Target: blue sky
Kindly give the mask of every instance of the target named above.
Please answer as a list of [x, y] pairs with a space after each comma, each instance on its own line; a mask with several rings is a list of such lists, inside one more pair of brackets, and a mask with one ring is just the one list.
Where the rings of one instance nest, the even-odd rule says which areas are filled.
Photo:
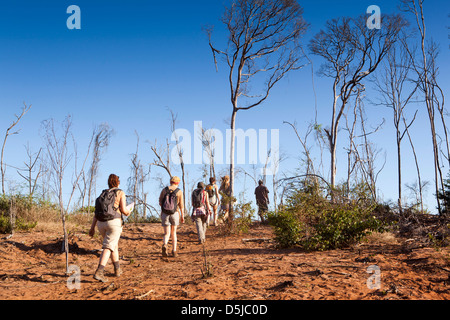
[[[112, 171], [119, 174], [123, 183], [129, 175], [130, 155], [136, 148], [135, 130], [139, 133], [141, 141], [141, 161], [152, 162], [153, 158], [148, 142], [156, 139], [161, 143], [171, 135], [167, 106], [179, 115], [177, 126], [194, 132], [194, 121], [201, 120], [205, 127], [213, 127], [225, 132], [231, 111], [225, 65], [221, 65], [216, 73], [206, 36], [202, 31], [203, 25], [215, 25], [214, 38], [219, 41], [226, 36], [219, 19], [223, 11], [224, 1], [105, 1], [31, 1], [17, 0], [2, 4], [0, 11], [0, 130], [4, 132], [24, 102], [33, 106], [20, 123], [21, 134], [8, 138], [4, 162], [21, 168], [26, 158], [24, 145], [28, 142], [36, 152], [43, 143], [40, 134], [41, 121], [51, 118], [61, 121], [68, 114], [73, 115], [73, 132], [78, 144], [80, 158], [85, 154], [89, 137], [94, 125], [108, 122], [116, 132], [101, 164], [98, 191], [105, 186], [101, 184]], [[314, 118], [315, 107], [310, 66], [289, 75], [276, 87], [267, 101], [256, 109], [238, 114], [237, 128], [279, 129], [281, 149], [290, 157], [282, 163], [281, 172], [288, 174], [297, 168], [302, 150], [292, 130], [283, 121], [297, 121], [302, 133]], [[328, 19], [364, 14], [369, 5], [379, 5], [383, 13], [396, 12], [396, 1], [367, 0], [330, 1], [318, 0], [314, 1], [299, 1], [304, 9], [304, 17], [311, 26], [304, 38], [305, 48], [310, 37], [320, 30]], [[370, 124], [376, 125], [385, 117], [386, 125], [372, 140], [387, 153], [386, 167], [380, 175], [378, 187], [384, 200], [396, 200], [396, 172], [395, 141], [391, 115], [388, 109], [365, 104]], [[428, 0], [425, 8], [429, 35], [441, 45], [440, 66], [440, 81], [445, 93], [449, 92], [449, 11], [447, 0]], [[423, 178], [432, 182], [433, 174], [430, 139], [426, 115], [422, 108], [416, 125], [414, 138], [419, 151]], [[318, 120], [326, 127], [330, 121], [331, 82], [314, 75], [315, 87], [318, 97]], [[74, 4], [81, 8], [81, 30], [70, 30], [66, 28], [67, 7]], [[404, 182], [410, 183], [415, 181], [415, 169], [408, 145], [405, 141]], [[247, 198], [252, 199], [253, 182], [242, 177], [238, 182], [238, 191], [247, 190]], [[187, 167], [192, 183], [200, 178], [200, 166], [191, 165]], [[7, 180], [20, 183], [21, 179], [12, 168], [7, 168]], [[158, 183], [151, 179], [145, 188], [152, 196], [157, 193]], [[338, 158], [338, 174], [345, 175], [346, 158]], [[433, 211], [434, 205], [431, 187], [427, 199], [427, 206]], [[312, 56], [315, 70], [319, 68], [321, 60]], [[159, 169], [153, 168], [151, 176], [164, 175]], [[342, 150], [346, 139], [343, 134], [338, 149]], [[325, 152], [324, 165], [328, 169], [328, 157]], [[71, 179], [71, 171], [67, 170], [67, 180]]]

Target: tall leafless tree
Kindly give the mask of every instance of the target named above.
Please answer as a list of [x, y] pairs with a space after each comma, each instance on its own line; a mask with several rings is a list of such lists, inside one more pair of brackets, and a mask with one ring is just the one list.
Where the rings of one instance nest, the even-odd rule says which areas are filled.
[[[440, 119], [445, 138], [446, 148], [444, 155], [450, 165], [450, 150], [448, 132], [445, 119], [448, 115], [444, 108], [445, 97], [437, 81], [438, 72], [437, 59], [439, 51], [436, 43], [432, 40], [428, 39], [427, 28], [425, 20], [424, 0], [401, 0], [401, 9], [410, 14], [413, 18], [415, 27], [419, 35], [419, 53], [416, 57], [414, 50], [408, 50], [412, 63], [412, 68], [416, 74], [417, 78], [416, 82], [418, 87], [424, 98], [430, 125], [432, 144], [433, 150], [435, 191], [438, 211], [441, 216], [442, 212], [441, 204], [437, 196], [440, 191], [444, 189], [444, 182], [440, 159], [441, 151], [438, 139], [438, 125], [436, 122], [436, 112]], [[407, 49], [411, 46], [405, 46]]]
[[5, 136], [2, 147], [0, 161], [0, 170], [1, 174], [2, 192], [4, 196], [5, 194], [5, 188], [4, 184], [5, 178], [6, 167], [4, 163], [4, 153], [7, 140], [9, 136], [14, 135], [19, 133], [19, 131], [12, 131], [14, 128], [20, 121], [25, 114], [30, 110], [31, 106], [27, 106], [24, 102], [24, 106], [21, 111], [20, 115], [15, 115], [16, 118], [8, 128], [7, 128]]
[[[409, 82], [409, 74], [411, 70], [412, 59], [401, 42], [400, 44], [393, 46], [388, 54], [381, 72], [377, 76], [375, 80], [376, 87], [381, 97], [381, 104], [392, 109], [393, 113], [393, 122], [396, 134], [397, 158], [398, 192], [398, 203], [400, 215], [402, 212], [402, 141], [415, 120], [417, 115], [417, 109], [411, 121], [406, 121], [405, 109], [414, 97], [417, 90], [417, 85], [411, 85]], [[418, 172], [420, 182], [420, 170]], [[419, 170], [417, 160], [416, 165]]]
[[331, 123], [329, 128], [325, 129], [328, 137], [330, 156], [330, 184], [334, 188], [336, 181], [336, 153], [340, 123], [351, 99], [356, 93], [358, 88], [368, 76], [374, 72], [391, 48], [398, 40], [398, 34], [406, 24], [405, 20], [399, 15], [383, 15], [382, 20], [382, 26], [381, 30], [369, 29], [366, 25], [366, 16], [355, 18], [341, 18], [328, 21], [324, 29], [317, 33], [310, 42], [309, 47], [312, 54], [322, 57], [325, 61], [319, 72], [320, 75], [331, 78], [333, 82], [332, 87], [333, 97], [331, 109]]
[[[186, 181], [185, 164], [183, 154], [183, 149], [180, 144], [179, 138], [176, 132], [176, 128], [177, 116], [173, 111], [169, 109], [171, 116], [171, 126], [172, 136], [175, 140], [176, 146], [176, 150], [178, 155], [181, 171], [181, 178], [183, 187], [182, 188], [183, 195], [183, 199], [186, 199]], [[184, 201], [184, 211], [182, 212], [186, 213], [186, 201]]]
[[[145, 220], [146, 215], [146, 211], [148, 207], [147, 200], [147, 194], [145, 191], [145, 183], [149, 178], [151, 170], [151, 165], [145, 166], [141, 162], [139, 155], [140, 138], [138, 133], [135, 130], [135, 134], [137, 139], [136, 148], [136, 152], [131, 155], [131, 164], [130, 166], [131, 174], [128, 180], [128, 191], [130, 195], [129, 197], [138, 205], [142, 205], [142, 215]], [[136, 214], [135, 218], [137, 222], [138, 217]]]
[[98, 175], [98, 170], [101, 159], [102, 154], [108, 146], [110, 142], [112, 136], [114, 132], [107, 123], [104, 123], [99, 126], [94, 128], [93, 131], [94, 139], [92, 155], [92, 159], [90, 167], [87, 178], [87, 195], [88, 199], [87, 203], [88, 209], [88, 213], [90, 213], [91, 200], [94, 190], [96, 183], [96, 179]]
[[68, 143], [71, 132], [72, 120], [70, 116], [67, 116], [61, 126], [60, 131], [56, 128], [54, 119], [46, 120], [42, 123], [44, 131], [44, 139], [51, 172], [51, 186], [57, 196], [64, 235], [64, 249], [66, 256], [66, 274], [69, 270], [69, 254], [68, 237], [66, 225], [66, 217], [67, 213], [65, 209], [63, 195], [63, 182], [66, 169], [73, 156], [70, 152], [68, 147]]
[[[206, 30], [217, 69], [217, 56], [223, 56], [228, 69], [228, 78], [232, 108], [231, 119], [230, 170], [230, 198], [233, 199], [235, 174], [235, 133], [237, 112], [254, 108], [261, 105], [267, 98], [276, 84], [292, 71], [302, 68], [303, 52], [300, 45], [300, 40], [307, 28], [307, 24], [303, 18], [303, 10], [295, 0], [235, 0], [225, 10], [222, 21], [228, 31], [228, 43], [226, 48], [221, 50], [212, 44], [212, 27]], [[230, 221], [233, 221], [232, 204], [230, 210]], [[259, 83], [265, 83], [257, 90]]]

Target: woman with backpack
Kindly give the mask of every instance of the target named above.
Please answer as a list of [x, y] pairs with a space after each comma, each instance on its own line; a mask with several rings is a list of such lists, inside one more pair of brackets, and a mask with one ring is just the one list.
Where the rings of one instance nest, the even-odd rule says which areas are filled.
[[[209, 199], [209, 203], [212, 209], [213, 220], [214, 222], [214, 226], [218, 226], [218, 208], [220, 204], [219, 195], [219, 190], [216, 184], [216, 180], [215, 177], [212, 177], [209, 179], [210, 183], [206, 188], [206, 190], [208, 194]], [[209, 218], [208, 221], [209, 223]]]
[[192, 219], [196, 225], [198, 235], [199, 243], [202, 244], [205, 242], [206, 238], [207, 221], [208, 221], [211, 210], [208, 194], [205, 190], [205, 184], [202, 182], [198, 182], [197, 189], [192, 192], [192, 207], [193, 205]]
[[170, 185], [162, 190], [159, 199], [159, 203], [161, 207], [161, 219], [164, 232], [162, 251], [162, 257], [168, 257], [168, 243], [171, 236], [172, 236], [172, 244], [173, 246], [172, 255], [177, 258], [177, 229], [180, 222], [184, 224], [184, 205], [183, 192], [178, 188], [180, 181], [180, 177], [175, 176], [170, 179]]
[[231, 199], [230, 196], [230, 177], [228, 176], [224, 176], [221, 180], [221, 187], [220, 185], [219, 191], [222, 197], [221, 202], [221, 221], [224, 222], [228, 219], [229, 212]]
[[104, 270], [110, 256], [114, 266], [115, 276], [118, 277], [122, 274], [119, 261], [118, 243], [122, 232], [123, 223], [122, 214], [128, 216], [132, 213], [126, 207], [126, 200], [125, 193], [119, 189], [120, 181], [118, 176], [111, 174], [108, 179], [108, 183], [109, 189], [103, 191], [99, 198], [97, 198], [96, 203], [95, 215], [89, 233], [92, 238], [95, 233], [95, 227], [97, 226], [99, 231], [103, 238], [102, 252], [100, 256], [98, 267], [94, 275], [94, 279], [104, 282], [108, 281], [104, 275]]

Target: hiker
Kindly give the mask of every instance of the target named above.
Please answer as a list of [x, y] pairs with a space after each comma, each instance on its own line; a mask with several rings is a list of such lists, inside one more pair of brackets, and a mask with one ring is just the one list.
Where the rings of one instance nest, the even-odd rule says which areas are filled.
[[202, 182], [198, 182], [197, 189], [192, 192], [192, 207], [193, 205], [192, 219], [196, 224], [199, 242], [201, 244], [205, 243], [206, 237], [207, 221], [208, 221], [211, 210], [208, 193], [204, 190], [206, 185]]
[[[206, 190], [208, 194], [209, 199], [209, 203], [212, 209], [213, 226], [217, 226], [218, 224], [218, 208], [220, 203], [219, 196], [219, 190], [216, 184], [216, 180], [215, 177], [212, 177], [209, 179], [210, 183], [206, 188]], [[210, 220], [208, 218], [208, 226]]]
[[258, 210], [258, 214], [260, 217], [262, 223], [264, 223], [266, 219], [265, 218], [266, 215], [268, 211], [268, 205], [270, 202], [268, 197], [269, 191], [262, 180], [259, 180], [258, 184], [259, 184], [257, 188], [256, 186], [255, 193], [256, 201], [259, 209]]
[[184, 200], [182, 191], [178, 188], [180, 181], [179, 177], [173, 176], [170, 181], [170, 185], [162, 190], [159, 199], [159, 203], [161, 207], [161, 217], [162, 225], [164, 229], [164, 233], [162, 249], [162, 257], [168, 257], [168, 243], [171, 236], [172, 236], [172, 246], [173, 244], [172, 253], [173, 257], [177, 257], [177, 228], [180, 223], [184, 223]]
[[231, 199], [230, 198], [230, 180], [229, 176], [223, 176], [221, 180], [221, 187], [220, 185], [219, 191], [222, 197], [221, 202], [221, 221], [224, 222], [226, 221], [228, 217]]
[[104, 275], [104, 270], [110, 256], [114, 266], [114, 273], [117, 278], [123, 273], [120, 267], [118, 246], [123, 226], [123, 219], [122, 215], [129, 216], [132, 212], [126, 208], [126, 200], [125, 193], [119, 189], [120, 181], [117, 175], [111, 174], [108, 179], [108, 185], [109, 189], [104, 190], [100, 196], [96, 199], [95, 213], [89, 234], [92, 238], [95, 233], [95, 227], [97, 226], [99, 231], [103, 238], [102, 251], [99, 261], [98, 267], [94, 275], [94, 279], [104, 282], [108, 281]]

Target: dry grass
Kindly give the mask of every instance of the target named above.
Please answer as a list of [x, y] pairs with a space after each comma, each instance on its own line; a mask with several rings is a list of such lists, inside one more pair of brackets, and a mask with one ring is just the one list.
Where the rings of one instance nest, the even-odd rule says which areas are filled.
[[367, 241], [372, 244], [378, 244], [395, 245], [399, 243], [398, 240], [394, 234], [395, 233], [389, 232], [385, 232], [381, 233], [379, 232], [375, 232], [368, 236], [367, 237]]
[[[27, 197], [15, 196], [12, 202], [10, 198], [0, 198], [0, 216], [2, 215], [8, 217], [11, 211], [16, 218], [16, 221], [20, 221], [24, 225], [35, 225], [32, 231], [39, 232], [60, 232], [62, 229], [62, 225], [60, 212], [57, 206], [47, 202], [36, 200], [30, 201]], [[84, 229], [89, 227], [92, 221], [93, 213], [89, 214], [85, 213], [71, 213], [66, 218], [67, 231], [83, 228]]]

